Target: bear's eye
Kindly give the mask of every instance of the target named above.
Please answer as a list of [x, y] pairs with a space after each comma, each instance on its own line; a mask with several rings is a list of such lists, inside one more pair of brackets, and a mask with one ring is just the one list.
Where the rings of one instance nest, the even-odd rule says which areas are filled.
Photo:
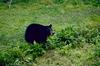
[[50, 24], [49, 26], [51, 29], [52, 25], [52, 24]]

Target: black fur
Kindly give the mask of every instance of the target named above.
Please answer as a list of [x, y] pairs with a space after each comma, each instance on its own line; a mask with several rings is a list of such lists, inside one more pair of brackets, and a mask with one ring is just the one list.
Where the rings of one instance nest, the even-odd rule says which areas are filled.
[[29, 43], [33, 44], [35, 40], [37, 43], [43, 43], [47, 41], [47, 37], [53, 34], [52, 29], [52, 25], [50, 24], [49, 26], [45, 26], [38, 24], [32, 24], [28, 26], [25, 33], [25, 40]]

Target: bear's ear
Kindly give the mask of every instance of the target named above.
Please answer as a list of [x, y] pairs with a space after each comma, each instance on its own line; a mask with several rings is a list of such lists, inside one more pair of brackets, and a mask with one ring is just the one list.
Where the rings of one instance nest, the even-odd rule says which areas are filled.
[[52, 24], [50, 24], [49, 27], [52, 27]]

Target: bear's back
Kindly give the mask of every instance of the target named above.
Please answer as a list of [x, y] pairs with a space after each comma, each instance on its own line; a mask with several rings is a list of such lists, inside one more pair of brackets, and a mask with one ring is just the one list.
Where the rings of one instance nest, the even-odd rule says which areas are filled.
[[28, 26], [27, 29], [28, 32], [32, 32], [32, 34], [34, 30], [34, 34], [36, 32], [42, 32], [46, 31], [47, 28], [45, 28], [47, 27], [39, 24], [32, 24]]
[[38, 24], [30, 24], [27, 28], [27, 29], [32, 28], [32, 29], [35, 28], [35, 29], [38, 28], [36, 29], [41, 28], [45, 27], [45, 26]]

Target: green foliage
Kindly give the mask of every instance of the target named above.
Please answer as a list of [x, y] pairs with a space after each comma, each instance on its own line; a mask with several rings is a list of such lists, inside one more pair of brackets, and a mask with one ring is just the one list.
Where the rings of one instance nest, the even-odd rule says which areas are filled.
[[55, 5], [56, 4], [60, 4], [64, 3], [65, 0], [54, 0]]
[[[56, 36], [57, 36], [55, 40], [55, 44], [60, 44], [60, 43], [63, 44], [67, 45], [68, 44], [72, 44], [73, 47], [77, 47], [78, 45], [81, 46], [79, 44], [83, 43], [96, 44], [99, 42], [100, 42], [100, 29], [99, 25], [97, 25], [93, 27], [89, 25], [85, 26], [83, 27], [85, 28], [81, 28], [77, 26], [76, 27], [74, 26], [70, 26], [60, 31]], [[60, 46], [62, 45], [58, 45]], [[62, 43], [62, 42], [63, 42], [64, 43]]]
[[8, 65], [12, 65], [15, 64], [16, 66], [16, 61], [20, 61], [23, 56], [22, 55], [22, 51], [21, 50], [17, 48], [12, 48], [14, 49], [10, 49], [5, 51], [1, 51], [0, 54], [0, 63], [4, 63]]
[[99, 62], [100, 56], [100, 47], [99, 49], [100, 45], [100, 43], [99, 41], [95, 47], [92, 52], [95, 52], [93, 54], [93, 58], [92, 56], [93, 62], [92, 60], [93, 64], [92, 62], [91, 66], [99, 66], [100, 64], [100, 60]]
[[38, 57], [45, 53], [45, 51], [42, 47], [42, 45], [37, 44], [32, 46], [31, 46], [29, 50], [28, 49], [26, 54], [32, 54], [33, 60], [34, 61], [36, 57]]
[[5, 64], [10, 66], [11, 65], [19, 65], [23, 63], [25, 64], [26, 63], [31, 63], [31, 62], [36, 60], [34, 59], [44, 54], [45, 52], [45, 51], [42, 47], [41, 45], [37, 44], [35, 45], [30, 45], [32, 46], [26, 45], [19, 45], [15, 47], [10, 47], [8, 50], [0, 51], [0, 63], [5, 63]]
[[82, 1], [86, 4], [90, 4], [94, 6], [100, 6], [100, 0], [84, 0]]
[[[63, 4], [63, 3], [67, 4], [78, 5], [83, 5], [81, 4], [88, 5], [92, 5], [97, 7], [100, 6], [100, 0], [12, 0], [12, 4], [24, 3], [28, 4], [29, 3], [38, 3], [49, 4], [53, 4], [51, 3], [56, 4]], [[0, 0], [0, 2], [3, 2], [5, 0]]]

